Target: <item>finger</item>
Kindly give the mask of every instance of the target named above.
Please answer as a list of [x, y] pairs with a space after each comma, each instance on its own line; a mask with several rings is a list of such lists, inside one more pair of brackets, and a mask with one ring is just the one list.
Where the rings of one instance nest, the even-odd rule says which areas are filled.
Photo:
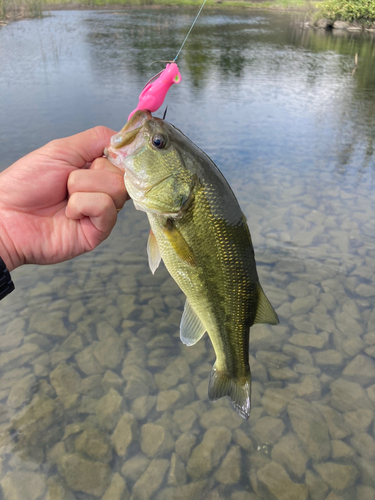
[[72, 136], [66, 138], [54, 140], [47, 145], [53, 150], [54, 158], [58, 160], [66, 162], [67, 161], [72, 165], [81, 168], [85, 167], [87, 163], [91, 162], [95, 159], [103, 156], [104, 147], [108, 146], [110, 139], [116, 132], [104, 126], [98, 126]]
[[108, 160], [106, 158], [102, 157], [103, 158], [98, 158], [92, 162], [89, 168], [92, 170], [103, 170], [113, 172], [118, 174], [122, 176], [124, 176], [124, 171], [120, 169], [114, 165]]
[[66, 209], [66, 215], [69, 219], [78, 220], [88, 217], [96, 230], [100, 232], [103, 237], [102, 238], [97, 234], [91, 235], [99, 240], [96, 244], [97, 244], [108, 236], [115, 224], [117, 219], [117, 213], [115, 205], [112, 198], [107, 193], [88, 193], [80, 192], [78, 193], [74, 193], [69, 199]]
[[124, 177], [120, 174], [104, 170], [76, 170], [70, 173], [67, 184], [68, 188], [68, 192], [70, 196], [76, 193], [103, 193], [109, 195], [112, 199], [117, 209], [122, 208], [128, 198], [128, 196], [124, 182]]

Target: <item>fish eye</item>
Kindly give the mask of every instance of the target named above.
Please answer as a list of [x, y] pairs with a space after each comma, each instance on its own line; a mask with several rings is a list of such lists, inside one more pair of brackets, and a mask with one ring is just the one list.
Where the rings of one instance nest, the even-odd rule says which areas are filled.
[[166, 137], [162, 134], [155, 134], [152, 138], [152, 145], [158, 149], [162, 149], [166, 146], [167, 142], [167, 141]]

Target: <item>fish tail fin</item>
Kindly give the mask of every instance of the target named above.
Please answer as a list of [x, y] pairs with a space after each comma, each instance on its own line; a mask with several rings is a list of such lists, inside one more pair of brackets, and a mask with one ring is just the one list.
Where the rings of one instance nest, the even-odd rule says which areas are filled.
[[240, 416], [247, 420], [249, 418], [251, 405], [250, 403], [251, 383], [251, 375], [249, 370], [248, 375], [237, 378], [232, 377], [226, 373], [218, 371], [214, 363], [210, 376], [208, 392], [208, 396], [210, 400], [215, 401], [223, 397], [228, 396], [234, 408]]

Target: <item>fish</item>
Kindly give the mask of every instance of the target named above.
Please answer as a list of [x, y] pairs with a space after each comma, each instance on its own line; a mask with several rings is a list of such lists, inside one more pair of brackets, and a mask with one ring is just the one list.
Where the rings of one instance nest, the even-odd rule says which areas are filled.
[[151, 227], [147, 244], [147, 250], [150, 269], [154, 274], [162, 259], [170, 274], [187, 298], [180, 323], [180, 339], [186, 346], [194, 346], [207, 331], [215, 352], [216, 360], [211, 370], [208, 387], [208, 397], [212, 402], [227, 396], [237, 413], [245, 419], [249, 418], [251, 406], [251, 378], [249, 358], [250, 327], [258, 323], [268, 323], [272, 325], [279, 323], [277, 315], [262, 289], [257, 272], [253, 246], [247, 221], [231, 188], [221, 172], [210, 158], [178, 129], [166, 121], [156, 117], [146, 110], [138, 110], [118, 134], [114, 135], [104, 153], [114, 165], [123, 170], [126, 188], [136, 208], [146, 213]]

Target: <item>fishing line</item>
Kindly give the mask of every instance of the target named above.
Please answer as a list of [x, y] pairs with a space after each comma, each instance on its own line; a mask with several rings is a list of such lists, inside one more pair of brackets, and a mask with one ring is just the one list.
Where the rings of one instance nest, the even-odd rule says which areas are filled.
[[204, 0], [200, 8], [198, 13], [195, 18], [184, 40], [179, 50], [178, 51], [176, 56], [173, 61], [174, 62], [176, 61], [181, 51], [195, 24], [206, 2], [206, 0]]

